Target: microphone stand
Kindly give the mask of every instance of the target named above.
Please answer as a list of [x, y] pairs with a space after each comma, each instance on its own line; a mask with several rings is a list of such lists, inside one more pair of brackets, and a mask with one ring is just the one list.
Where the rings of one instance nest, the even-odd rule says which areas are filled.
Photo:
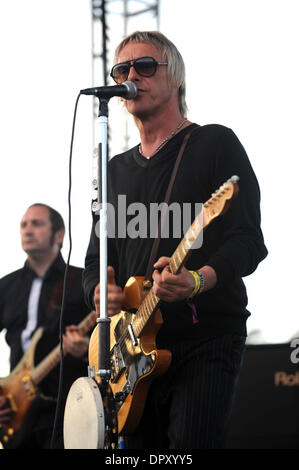
[[[108, 257], [107, 234], [107, 174], [108, 152], [108, 106], [109, 98], [104, 98], [96, 95], [99, 100], [99, 115], [101, 139], [98, 148], [98, 166], [97, 170], [98, 180], [98, 200], [100, 204], [99, 212], [100, 216], [99, 259], [100, 287], [100, 316], [97, 320], [98, 326], [98, 342], [99, 346], [98, 351], [98, 369], [97, 374], [101, 381], [101, 386], [105, 391], [111, 374], [110, 365], [110, 319], [107, 315], [107, 261]], [[100, 181], [101, 183], [101, 191], [100, 188]]]
[[107, 211], [107, 177], [108, 155], [108, 106], [109, 98], [94, 94], [99, 100], [100, 141], [98, 148], [97, 177], [98, 182], [97, 189], [97, 197], [99, 204], [100, 227], [99, 240], [99, 267], [100, 289], [100, 315], [97, 319], [98, 329], [98, 369], [95, 373], [98, 378], [97, 382], [99, 387], [105, 412], [105, 448], [109, 448], [113, 445], [116, 445], [118, 434], [118, 425], [114, 399], [109, 382], [111, 374], [110, 357], [110, 325], [111, 321], [107, 314], [107, 282], [108, 248], [108, 231], [107, 226], [108, 222]]

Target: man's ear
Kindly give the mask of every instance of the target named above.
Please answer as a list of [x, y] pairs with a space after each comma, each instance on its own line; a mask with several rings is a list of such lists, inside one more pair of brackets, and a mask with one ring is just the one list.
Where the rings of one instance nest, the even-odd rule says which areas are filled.
[[62, 245], [65, 234], [65, 230], [63, 229], [59, 230], [55, 233], [55, 243], [59, 244], [57, 245]]

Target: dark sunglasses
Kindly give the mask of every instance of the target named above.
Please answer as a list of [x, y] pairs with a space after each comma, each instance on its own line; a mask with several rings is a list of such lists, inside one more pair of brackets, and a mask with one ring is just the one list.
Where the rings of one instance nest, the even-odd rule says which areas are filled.
[[117, 84], [119, 84], [127, 80], [128, 76], [129, 76], [130, 68], [133, 67], [137, 73], [141, 76], [145, 77], [149, 77], [153, 76], [156, 72], [158, 65], [168, 65], [168, 62], [157, 62], [154, 58], [150, 57], [141, 57], [134, 60], [121, 63], [117, 64], [112, 67], [110, 75]]

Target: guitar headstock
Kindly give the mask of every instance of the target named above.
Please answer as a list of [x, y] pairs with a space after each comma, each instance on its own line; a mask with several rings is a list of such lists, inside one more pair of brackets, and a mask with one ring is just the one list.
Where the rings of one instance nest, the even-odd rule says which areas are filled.
[[238, 184], [239, 178], [238, 176], [233, 176], [228, 180], [214, 193], [213, 193], [211, 198], [204, 204], [205, 214], [209, 220], [209, 222], [223, 213], [228, 209], [231, 200], [238, 194], [239, 188]]

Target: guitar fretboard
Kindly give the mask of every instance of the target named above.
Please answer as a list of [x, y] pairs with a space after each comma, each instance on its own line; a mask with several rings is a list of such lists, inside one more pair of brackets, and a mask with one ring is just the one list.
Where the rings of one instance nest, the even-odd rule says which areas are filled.
[[[209, 219], [207, 216], [205, 207], [203, 206], [202, 213], [198, 215], [171, 257], [169, 263], [169, 268], [172, 274], [178, 274], [180, 270], [186, 261], [194, 244], [207, 224]], [[141, 304], [132, 323], [132, 326], [136, 337], [140, 337], [145, 326], [151, 315], [156, 311], [159, 306], [160, 300], [154, 293], [152, 287]]]
[[[61, 356], [60, 351], [60, 345], [58, 345], [31, 371], [31, 378], [36, 385], [37, 385], [59, 364]], [[93, 310], [78, 326], [79, 333], [84, 337], [88, 331], [95, 325], [96, 321], [96, 314]]]
[[[185, 263], [198, 238], [202, 233], [204, 229], [211, 221], [222, 213], [227, 205], [228, 201], [237, 194], [238, 190], [237, 182], [239, 178], [234, 176], [219, 188], [205, 204], [203, 204], [201, 213], [197, 215], [194, 221], [188, 230], [186, 234], [171, 257], [169, 263], [169, 268], [172, 274], [177, 274]], [[156, 311], [159, 306], [160, 300], [154, 293], [152, 287], [139, 307], [139, 308], [132, 322], [132, 326], [136, 337], [140, 337], [145, 326], [152, 314]]]

